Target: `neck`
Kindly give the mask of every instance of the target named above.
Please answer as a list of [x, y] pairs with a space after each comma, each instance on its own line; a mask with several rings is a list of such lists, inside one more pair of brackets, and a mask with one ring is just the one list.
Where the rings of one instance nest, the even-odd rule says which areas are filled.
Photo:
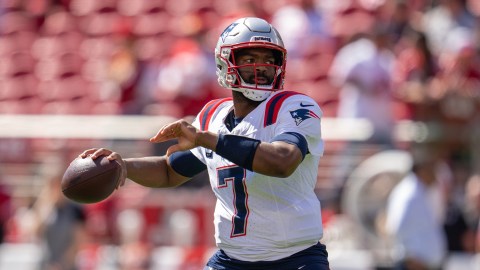
[[234, 106], [234, 113], [235, 117], [239, 118], [243, 118], [256, 108], [257, 106], [263, 102], [264, 101], [253, 101], [247, 98], [243, 95], [243, 93], [236, 91], [232, 91], [233, 102]]

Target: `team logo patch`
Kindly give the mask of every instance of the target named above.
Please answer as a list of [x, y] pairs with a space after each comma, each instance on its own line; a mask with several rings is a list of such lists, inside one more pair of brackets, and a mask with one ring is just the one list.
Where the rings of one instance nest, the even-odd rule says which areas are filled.
[[235, 27], [235, 26], [239, 24], [237, 23], [233, 23], [227, 27], [223, 32], [221, 35], [222, 41], [224, 42], [226, 38], [229, 34]]
[[319, 119], [319, 115], [318, 117], [313, 111], [306, 109], [296, 109], [298, 110], [290, 111], [291, 117], [294, 119], [297, 126], [301, 124], [300, 123], [309, 118], [315, 118]]

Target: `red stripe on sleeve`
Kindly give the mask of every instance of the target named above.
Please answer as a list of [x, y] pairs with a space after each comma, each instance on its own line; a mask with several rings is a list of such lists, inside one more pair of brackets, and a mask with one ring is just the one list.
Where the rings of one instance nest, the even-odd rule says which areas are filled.
[[219, 106], [224, 102], [232, 100], [231, 96], [227, 98], [219, 99], [215, 100], [216, 102], [214, 105], [213, 103], [211, 104], [209, 103], [210, 106], [212, 106], [210, 110], [208, 110], [208, 115], [207, 113], [206, 119], [205, 126], [203, 130], [208, 130], [209, 124], [214, 113]]

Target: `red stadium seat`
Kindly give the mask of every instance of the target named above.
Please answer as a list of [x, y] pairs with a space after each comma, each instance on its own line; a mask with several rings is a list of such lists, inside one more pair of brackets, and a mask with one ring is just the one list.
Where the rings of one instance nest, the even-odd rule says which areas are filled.
[[8, 100], [0, 101], [0, 114], [36, 114], [40, 112], [42, 105], [42, 101], [37, 98], [33, 97], [27, 97], [22, 99]]
[[34, 76], [26, 74], [21, 76], [6, 78], [4, 80], [0, 80], [0, 100], [18, 100], [26, 97], [35, 96], [36, 92], [36, 87], [38, 83], [37, 79]]
[[78, 98], [76, 99], [69, 100], [53, 101], [49, 102], [44, 105], [41, 109], [41, 114], [65, 114], [69, 115], [76, 114], [81, 114], [85, 115], [90, 113], [93, 103], [87, 98]]

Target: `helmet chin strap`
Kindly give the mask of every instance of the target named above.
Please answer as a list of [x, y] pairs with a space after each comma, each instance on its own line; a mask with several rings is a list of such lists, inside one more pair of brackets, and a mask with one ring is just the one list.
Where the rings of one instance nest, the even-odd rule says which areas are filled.
[[265, 91], [260, 90], [256, 90], [245, 88], [240, 88], [239, 91], [247, 98], [254, 101], [262, 101], [268, 98], [274, 91], [270, 90], [263, 90]]

